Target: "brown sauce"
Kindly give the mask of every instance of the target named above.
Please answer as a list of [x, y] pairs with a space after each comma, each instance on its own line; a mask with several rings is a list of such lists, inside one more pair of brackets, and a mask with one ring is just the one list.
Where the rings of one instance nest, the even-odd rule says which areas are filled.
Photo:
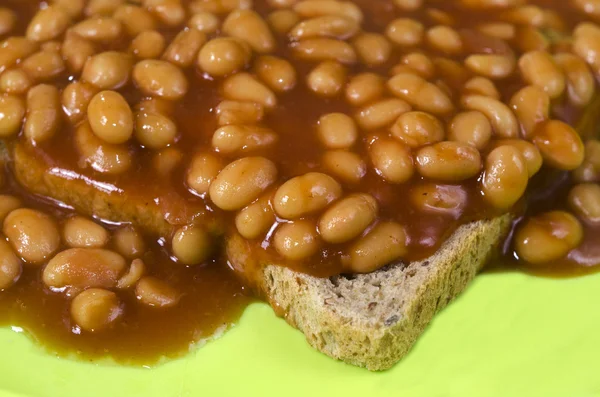
[[[145, 236], [148, 251], [143, 257], [149, 273], [168, 282], [182, 292], [181, 302], [173, 308], [159, 310], [136, 304], [136, 297], [131, 291], [121, 295], [127, 310], [122, 320], [106, 331], [99, 333], [81, 332], [69, 317], [69, 301], [44, 286], [37, 268], [27, 268], [16, 285], [0, 294], [0, 325], [17, 325], [52, 351], [87, 358], [109, 356], [122, 363], [152, 363], [164, 356], [173, 357], [187, 352], [194, 343], [228, 327], [255, 295], [228, 266], [220, 240], [213, 259], [200, 266], [186, 267], [172, 261], [169, 252], [170, 235], [160, 237], [148, 231]], [[167, 222], [175, 227], [199, 219], [217, 219], [228, 234], [234, 216], [217, 208], [205, 198], [192, 194], [184, 184], [186, 168], [193, 154], [201, 150], [210, 150], [212, 135], [218, 127], [214, 112], [222, 97], [219, 88], [220, 80], [215, 80], [192, 67], [186, 73], [191, 87], [184, 99], [176, 103], [173, 114], [179, 128], [179, 138], [173, 146], [182, 151], [184, 158], [168, 178], [161, 178], [149, 171], [153, 169], [153, 154], [133, 142], [128, 145], [135, 164], [126, 174], [108, 177], [81, 166], [73, 138], [74, 128], [65, 118], [62, 129], [50, 140], [36, 147], [27, 146], [27, 151], [44, 162], [48, 168], [59, 168], [117, 187], [127, 195], [158, 204]], [[322, 171], [319, 160], [325, 151], [313, 132], [320, 115], [332, 112], [352, 114], [357, 110], [341, 99], [317, 99], [302, 82], [315, 63], [294, 60], [299, 82], [291, 92], [277, 94], [278, 105], [262, 122], [280, 135], [279, 144], [273, 149], [255, 153], [272, 159], [279, 168], [279, 183], [310, 171]], [[418, 260], [430, 256], [461, 225], [475, 220], [492, 218], [500, 213], [486, 206], [475, 178], [462, 183], [468, 197], [463, 211], [450, 215], [424, 213], [414, 208], [407, 193], [424, 179], [415, 176], [409, 183], [397, 185], [386, 184], [370, 166], [367, 173], [358, 186], [344, 186], [344, 192], [365, 192], [375, 196], [380, 206], [379, 218], [397, 221], [405, 226], [409, 237], [408, 252], [403, 260]], [[536, 267], [519, 262], [508, 239], [499, 258], [488, 267], [489, 271], [519, 270], [541, 276], [560, 277], [578, 276], [600, 270], [600, 227], [585, 223], [585, 241], [567, 257], [548, 266]], [[551, 209], [567, 209], [566, 198], [571, 183], [568, 174], [543, 170], [531, 180], [527, 195], [513, 209], [519, 216], [532, 215]], [[343, 244], [327, 246], [309, 261], [286, 261], [275, 251], [268, 238], [252, 242], [254, 253], [267, 261], [320, 277], [328, 277], [346, 271], [339, 258], [348, 245]], [[382, 32], [390, 21], [401, 16], [430, 21], [425, 11], [399, 12], [389, 0], [355, 0], [365, 14], [364, 30]], [[14, 194], [24, 199], [29, 207], [41, 209], [63, 219], [74, 211], [57, 203], [30, 194], [17, 185], [12, 176], [12, 165], [8, 164], [5, 177], [11, 180], [2, 194]], [[459, 27], [470, 28], [474, 21], [493, 19], [489, 10], [465, 12], [450, 1], [436, 2], [435, 6], [455, 18]], [[18, 25], [13, 34], [22, 34], [38, 6], [38, 1], [9, 0], [2, 5], [12, 9], [20, 15]], [[538, 0], [531, 3], [558, 11], [571, 30], [583, 17], [562, 1]], [[576, 126], [583, 118], [581, 111], [565, 103], [553, 103], [553, 116]], [[358, 63], [347, 71], [352, 74], [369, 70], [386, 75], [389, 68], [397, 63], [404, 52], [394, 51], [385, 64], [370, 68]], [[505, 103], [523, 83], [520, 77], [511, 77], [496, 84]], [[120, 91], [130, 103], [137, 103], [143, 98], [132, 83]], [[591, 121], [582, 127], [581, 136], [597, 136], [597, 126]], [[51, 83], [63, 88], [75, 78], [66, 72]], [[117, 41], [104, 46], [102, 50], [127, 50], [128, 41]], [[291, 60], [290, 50], [279, 35], [278, 55]], [[255, 10], [264, 16], [271, 10], [265, 1], [255, 0]], [[366, 141], [385, 132], [377, 130], [361, 138]], [[107, 219], [98, 219], [110, 230], [117, 228]], [[367, 159], [366, 149], [362, 145], [356, 152]], [[597, 112], [600, 108], [597, 98], [589, 112]], [[165, 37], [173, 37], [174, 31], [164, 28]], [[498, 50], [486, 47], [487, 52]]]

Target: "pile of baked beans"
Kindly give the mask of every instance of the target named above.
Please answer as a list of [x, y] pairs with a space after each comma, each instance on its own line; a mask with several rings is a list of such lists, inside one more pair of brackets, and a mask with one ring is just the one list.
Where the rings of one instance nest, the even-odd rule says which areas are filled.
[[[417, 244], [437, 246], [448, 227], [428, 240], [415, 234], [420, 218], [455, 226], [479, 213], [479, 218], [510, 212], [523, 201], [531, 181], [543, 172], [571, 173], [567, 208], [526, 216], [513, 235], [516, 256], [530, 264], [541, 265], [561, 260], [578, 247], [600, 219], [600, 140], [573, 127], [593, 104], [600, 67], [600, 10], [595, 0], [544, 1], [506, 0], [355, 0], [57, 0], [45, 2], [14, 0], [15, 7], [0, 7], [0, 137], [41, 150], [52, 145], [77, 156], [75, 171], [118, 184], [123, 176], [149, 174], [183, 188], [181, 204], [196, 200], [278, 263], [336, 261], [341, 272], [365, 273], [410, 256]], [[175, 305], [181, 293], [144, 271], [144, 241], [132, 226], [107, 230], [102, 223], [82, 216], [58, 219], [37, 209], [24, 208], [18, 196], [0, 195], [4, 239], [0, 239], [0, 290], [17, 283], [24, 265], [38, 267], [45, 287], [70, 299], [71, 317], [84, 330], [92, 331], [106, 327], [122, 316], [121, 290], [133, 289], [140, 303], [163, 308]], [[165, 237], [174, 261], [187, 266], [201, 265], [218, 253], [216, 237], [192, 217]], [[183, 133], [182, 109], [191, 114], [190, 104], [204, 104], [197, 134]], [[297, 115], [303, 132], [281, 120], [281, 115]], [[15, 10], [32, 14], [25, 22]], [[200, 132], [210, 125], [210, 136]]]

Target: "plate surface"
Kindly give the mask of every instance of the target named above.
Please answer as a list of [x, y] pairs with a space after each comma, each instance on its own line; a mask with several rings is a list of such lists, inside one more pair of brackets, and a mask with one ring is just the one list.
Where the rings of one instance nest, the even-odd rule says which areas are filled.
[[600, 274], [572, 279], [542, 279], [515, 273], [480, 275], [463, 295], [438, 316], [409, 355], [391, 370], [381, 373], [373, 373], [332, 360], [310, 348], [301, 334], [276, 317], [266, 304], [255, 304], [248, 308], [236, 327], [217, 340], [183, 358], [151, 369], [119, 367], [113, 365], [86, 363], [52, 357], [26, 337], [8, 329], [0, 329], [0, 397], [83, 396], [171, 397], [196, 396], [244, 396], [281, 397], [333, 396], [358, 397], [400, 396], [457, 397], [474, 396], [583, 397], [600, 395]]

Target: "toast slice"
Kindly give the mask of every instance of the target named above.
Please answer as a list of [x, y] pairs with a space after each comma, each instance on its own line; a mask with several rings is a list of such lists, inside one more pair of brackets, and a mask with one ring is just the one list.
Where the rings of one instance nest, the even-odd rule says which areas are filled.
[[[372, 273], [346, 277], [319, 278], [304, 274], [270, 263], [263, 263], [251, 252], [249, 243], [235, 233], [228, 235], [226, 245], [228, 260], [242, 274], [252, 274], [252, 281], [278, 314], [305, 334], [308, 341], [313, 347], [334, 358], [373, 370], [383, 370], [389, 368], [406, 354], [435, 314], [445, 306], [465, 288], [509, 229], [511, 217], [506, 215], [494, 219], [475, 222], [460, 227], [432, 257], [418, 262], [393, 264]], [[132, 197], [119, 191], [96, 185], [82, 177], [77, 177], [46, 165], [43, 159], [33, 154], [20, 142], [11, 149], [12, 168], [19, 183], [30, 192], [64, 202], [82, 213], [116, 221], [129, 221], [153, 233], [168, 235], [175, 227], [166, 221], [163, 214], [150, 198], [139, 196]], [[222, 228], [215, 219], [207, 221], [214, 234], [222, 234]]]

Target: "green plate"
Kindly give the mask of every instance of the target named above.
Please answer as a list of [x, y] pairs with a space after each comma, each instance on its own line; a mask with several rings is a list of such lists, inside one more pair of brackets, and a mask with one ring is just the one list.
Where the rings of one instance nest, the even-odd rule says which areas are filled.
[[310, 348], [300, 333], [275, 316], [270, 308], [263, 304], [253, 304], [245, 313], [236, 327], [219, 339], [181, 359], [152, 368], [132, 368], [59, 359], [45, 352], [26, 337], [9, 329], [0, 329], [0, 396], [87, 396], [167, 397], [202, 396], [340, 396], [350, 397], [409, 396], [445, 397], [486, 396], [574, 396], [600, 396], [600, 274], [572, 279], [543, 279], [516, 273], [488, 274], [478, 277], [469, 290], [437, 317], [411, 353], [390, 371], [373, 373], [332, 360]]

